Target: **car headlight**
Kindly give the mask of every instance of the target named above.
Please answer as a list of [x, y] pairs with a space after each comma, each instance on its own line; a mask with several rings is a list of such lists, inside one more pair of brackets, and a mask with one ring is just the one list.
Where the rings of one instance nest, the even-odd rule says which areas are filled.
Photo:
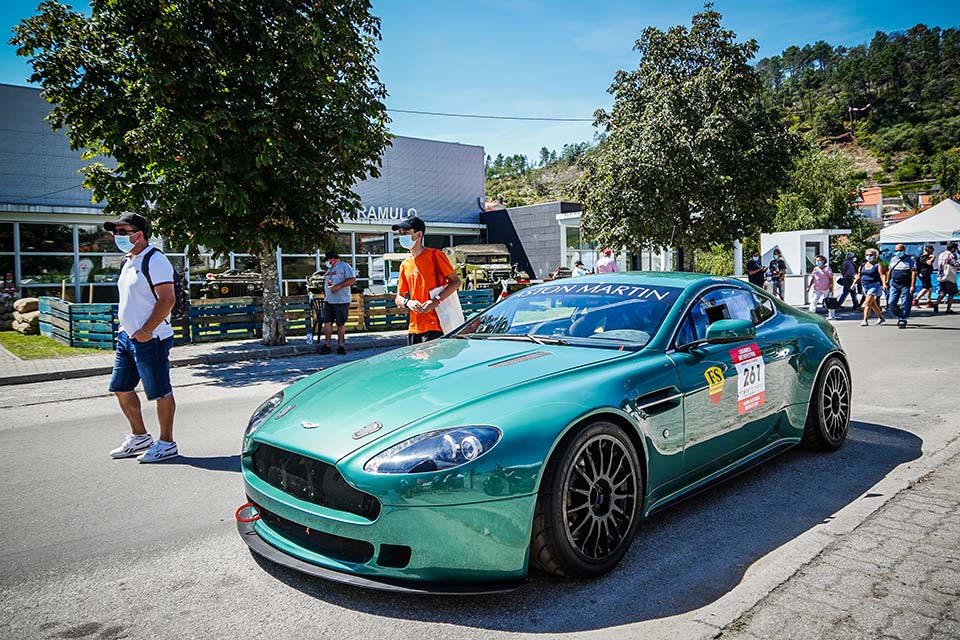
[[264, 423], [278, 406], [283, 403], [284, 395], [284, 391], [279, 391], [264, 402], [254, 411], [248, 423], [245, 433], [245, 438], [249, 437], [255, 431]]
[[369, 460], [364, 466], [364, 470], [371, 473], [393, 474], [431, 472], [453, 468], [474, 461], [494, 447], [501, 437], [501, 431], [495, 427], [485, 426], [467, 426], [434, 431], [418, 435], [402, 442], [382, 452]]

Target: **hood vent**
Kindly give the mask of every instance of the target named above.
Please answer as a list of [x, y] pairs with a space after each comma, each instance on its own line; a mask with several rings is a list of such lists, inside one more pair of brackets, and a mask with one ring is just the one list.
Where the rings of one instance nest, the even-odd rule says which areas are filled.
[[488, 365], [491, 368], [503, 367], [535, 359], [546, 356], [551, 355], [549, 352], [540, 351], [542, 352], [535, 352], [522, 355]]

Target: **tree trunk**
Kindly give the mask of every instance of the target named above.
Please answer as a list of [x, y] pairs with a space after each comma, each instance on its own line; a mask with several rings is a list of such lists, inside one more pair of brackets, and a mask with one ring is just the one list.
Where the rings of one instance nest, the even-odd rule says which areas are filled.
[[276, 249], [263, 248], [258, 256], [260, 262], [263, 281], [263, 314], [261, 343], [266, 346], [278, 346], [286, 343], [284, 317], [280, 294], [277, 264]]

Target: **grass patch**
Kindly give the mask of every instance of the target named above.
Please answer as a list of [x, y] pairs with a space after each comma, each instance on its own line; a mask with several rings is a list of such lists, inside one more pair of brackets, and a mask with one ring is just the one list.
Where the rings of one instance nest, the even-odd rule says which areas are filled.
[[84, 355], [91, 355], [107, 353], [103, 350], [87, 348], [72, 348], [45, 336], [39, 335], [24, 335], [14, 331], [1, 331], [0, 336], [0, 344], [20, 359], [26, 360]]

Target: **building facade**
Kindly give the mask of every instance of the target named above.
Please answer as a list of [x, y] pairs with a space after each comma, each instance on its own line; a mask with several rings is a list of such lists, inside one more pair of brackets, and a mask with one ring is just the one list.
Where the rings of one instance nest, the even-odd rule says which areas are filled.
[[[592, 271], [603, 249], [583, 233], [581, 225], [582, 206], [574, 202], [559, 201], [555, 202], [490, 210], [481, 214], [480, 219], [486, 225], [489, 242], [506, 244], [515, 262], [533, 278], [540, 279], [549, 277], [560, 267], [572, 269], [576, 261], [582, 261], [585, 267]], [[616, 257], [620, 270], [668, 270], [673, 268], [674, 256], [672, 251], [646, 250], [638, 253], [623, 251], [617, 252]]]
[[[13, 273], [23, 295], [64, 295], [70, 301], [115, 301], [115, 281], [122, 256], [114, 245], [112, 236], [102, 230], [104, 204], [91, 202], [91, 193], [81, 186], [83, 176], [78, 172], [88, 161], [82, 160], [80, 151], [71, 151], [65, 132], [52, 132], [44, 119], [50, 109], [38, 89], [0, 84], [0, 124], [6, 144], [0, 147], [0, 274]], [[391, 268], [383, 256], [394, 251], [394, 235], [389, 227], [404, 216], [417, 215], [427, 222], [426, 244], [437, 248], [479, 242], [485, 229], [480, 219], [484, 195], [484, 152], [483, 147], [397, 136], [383, 154], [381, 176], [365, 180], [355, 185], [362, 202], [361, 210], [344, 213], [337, 239], [338, 247], [319, 247], [308, 253], [277, 252], [282, 290], [291, 294], [304, 292], [306, 278], [320, 268], [324, 250], [334, 248], [357, 270], [359, 287], [374, 292], [382, 292]], [[171, 246], [158, 236], [150, 241], [161, 248], [192, 285], [199, 285], [209, 273], [231, 268], [259, 269], [256, 259], [236, 252], [218, 258], [205, 248]]]

